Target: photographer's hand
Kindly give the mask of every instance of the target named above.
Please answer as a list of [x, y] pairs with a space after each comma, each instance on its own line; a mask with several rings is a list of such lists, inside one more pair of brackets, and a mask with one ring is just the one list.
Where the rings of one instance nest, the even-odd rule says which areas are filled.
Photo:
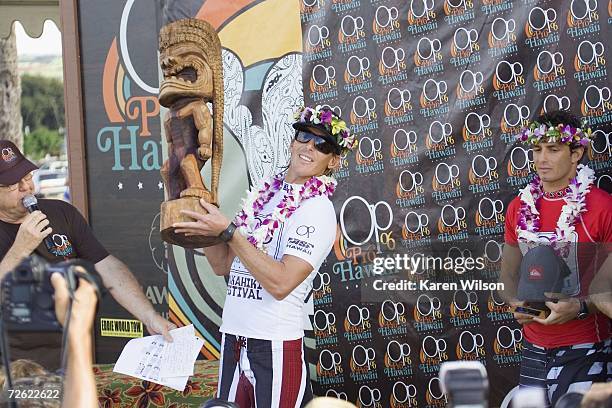
[[[94, 287], [84, 279], [80, 279], [78, 288], [74, 293], [69, 331], [69, 336], [90, 334], [93, 327], [93, 322], [95, 315], [97, 300], [97, 296]], [[51, 276], [51, 282], [55, 290], [55, 310], [57, 318], [61, 325], [65, 325], [65, 321], [69, 300], [69, 294], [66, 281], [60, 273], [53, 273]]]
[[[97, 392], [93, 370], [92, 328], [98, 299], [94, 287], [84, 279], [79, 279], [78, 289], [74, 292], [68, 336], [68, 363], [64, 385], [64, 394], [62, 407], [66, 408], [97, 407]], [[60, 273], [53, 273], [51, 277], [51, 282], [55, 290], [55, 310], [59, 322], [64, 326], [67, 313], [70, 295], [67, 286], [66, 281]]]

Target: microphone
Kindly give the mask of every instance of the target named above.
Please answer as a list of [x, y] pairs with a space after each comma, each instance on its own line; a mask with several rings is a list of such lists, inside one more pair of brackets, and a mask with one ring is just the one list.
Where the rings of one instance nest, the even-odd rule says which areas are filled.
[[[29, 213], [31, 213], [35, 211], [40, 210], [38, 206], [36, 197], [32, 195], [27, 195], [22, 199], [22, 203]], [[48, 252], [52, 254], [52, 255], [56, 255], [55, 250], [56, 246], [51, 238], [48, 235], [44, 240], [45, 247], [47, 248]]]

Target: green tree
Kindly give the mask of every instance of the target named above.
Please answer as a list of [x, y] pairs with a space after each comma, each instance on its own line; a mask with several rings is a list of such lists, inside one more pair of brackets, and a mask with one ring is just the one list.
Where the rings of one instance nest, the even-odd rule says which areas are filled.
[[64, 141], [64, 137], [56, 130], [50, 130], [45, 127], [38, 127], [32, 132], [24, 136], [24, 153], [34, 160], [42, 159], [47, 154], [54, 156], [59, 156], [61, 152]]
[[7, 38], [0, 38], [0, 113], [0, 139], [8, 139], [13, 141], [18, 147], [22, 146], [23, 142], [20, 112], [20, 79], [18, 73], [16, 42], [16, 38], [13, 29]]
[[21, 79], [21, 113], [23, 120], [23, 127], [28, 126], [31, 132], [35, 131], [38, 127], [45, 127], [48, 129], [56, 129], [63, 128], [65, 123], [63, 86], [62, 82], [56, 79], [37, 76], [24, 75]]

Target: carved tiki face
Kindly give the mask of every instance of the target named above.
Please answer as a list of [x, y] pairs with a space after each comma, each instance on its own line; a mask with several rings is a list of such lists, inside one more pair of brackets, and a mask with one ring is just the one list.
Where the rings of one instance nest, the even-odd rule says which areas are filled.
[[177, 21], [162, 28], [160, 46], [160, 63], [164, 78], [161, 84], [159, 92], [159, 103], [168, 108], [178, 100], [184, 98], [196, 98], [212, 101], [214, 88], [213, 81], [213, 64], [207, 51], [211, 51], [202, 35], [202, 28], [191, 25], [180, 25], [181, 21]]

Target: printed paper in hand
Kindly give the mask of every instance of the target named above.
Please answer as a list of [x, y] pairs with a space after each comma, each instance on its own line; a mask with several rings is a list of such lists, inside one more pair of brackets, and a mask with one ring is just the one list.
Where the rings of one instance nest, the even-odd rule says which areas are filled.
[[194, 363], [203, 344], [204, 340], [196, 336], [193, 325], [182, 327], [169, 331], [174, 341], [170, 344], [160, 335], [149, 336], [130, 340], [124, 348], [112, 371], [156, 383], [181, 391], [185, 389], [189, 376], [194, 375]]

